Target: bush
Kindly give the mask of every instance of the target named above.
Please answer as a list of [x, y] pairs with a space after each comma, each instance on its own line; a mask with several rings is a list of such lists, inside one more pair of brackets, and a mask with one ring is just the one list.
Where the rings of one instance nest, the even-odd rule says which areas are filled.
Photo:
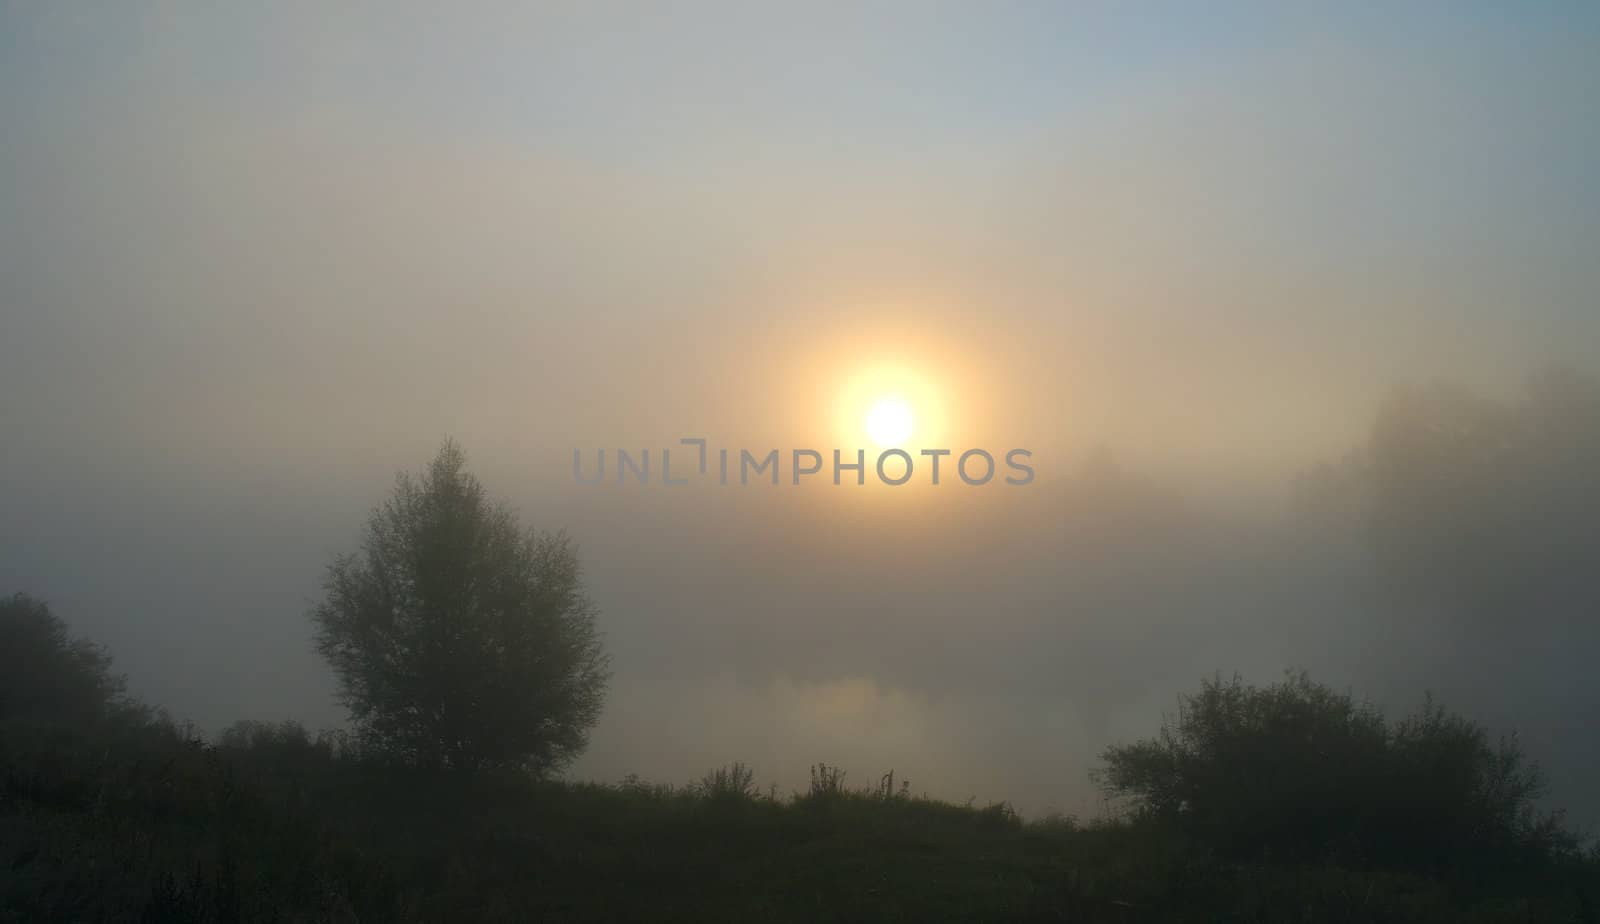
[[1570, 851], [1576, 843], [1554, 815], [1539, 812], [1535, 801], [1544, 791], [1543, 777], [1512, 738], [1492, 742], [1484, 729], [1428, 700], [1418, 713], [1391, 725], [1376, 708], [1319, 685], [1300, 673], [1264, 689], [1246, 685], [1239, 679], [1206, 681], [1198, 694], [1183, 698], [1176, 719], [1167, 721], [1156, 738], [1107, 749], [1097, 779], [1108, 794], [1128, 799], [1137, 814], [1173, 823], [1198, 842], [1227, 855], [1302, 860], [1331, 859], [1401, 868], [1502, 866]]

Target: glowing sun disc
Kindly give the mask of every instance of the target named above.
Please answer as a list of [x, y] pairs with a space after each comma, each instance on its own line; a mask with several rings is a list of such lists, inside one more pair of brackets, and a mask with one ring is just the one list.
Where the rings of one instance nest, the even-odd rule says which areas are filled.
[[887, 397], [878, 400], [870, 407], [864, 422], [867, 435], [881, 447], [901, 447], [914, 431], [914, 416], [909, 404], [897, 397]]

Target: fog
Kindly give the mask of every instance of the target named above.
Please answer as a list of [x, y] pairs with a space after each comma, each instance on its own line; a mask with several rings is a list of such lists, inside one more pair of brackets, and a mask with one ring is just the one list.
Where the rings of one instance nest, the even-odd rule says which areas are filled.
[[[785, 792], [823, 760], [867, 783], [891, 768], [920, 792], [1092, 815], [1100, 804], [1087, 775], [1105, 745], [1152, 733], [1177, 696], [1217, 672], [1269, 682], [1291, 667], [1401, 711], [1429, 692], [1526, 742], [1577, 819], [1600, 822], [1592, 728], [1600, 697], [1593, 669], [1595, 470], [1550, 459], [1594, 460], [1595, 406], [1537, 401], [1544, 370], [1599, 375], [1600, 72], [1594, 13], [1556, 7], [1513, 22], [1470, 4], [1312, 17], [1241, 8], [1157, 23], [1131, 14], [825, 7], [781, 21], [728, 5], [650, 17], [620, 9], [328, 11], [312, 5], [223, 14], [155, 4], [97, 11], [0, 6], [0, 593], [31, 592], [114, 653], [135, 694], [211, 731], [241, 717], [344, 722], [307, 617], [333, 555], [355, 550], [367, 512], [452, 436], [480, 478], [531, 525], [575, 537], [614, 664], [606, 710], [571, 778], [682, 781], [736, 759]], [[1464, 558], [1435, 563], [1389, 502], [1459, 475], [1456, 457], [1406, 453], [1395, 390], [1443, 382], [1494, 406], [1472, 422], [1560, 407], [1566, 442], [1529, 442], [1513, 564], [1481, 595]], [[871, 447], [839, 400], [855, 375], [887, 363], [930, 382], [923, 445], [1032, 451], [1033, 483], [874, 485], [790, 482], [790, 450]], [[576, 484], [573, 450], [694, 454], [681, 438], [781, 457], [780, 484]], [[1498, 495], [1475, 480], [1437, 509], [1484, 510]], [[1392, 576], [1395, 569], [1432, 575], [1425, 595]]]

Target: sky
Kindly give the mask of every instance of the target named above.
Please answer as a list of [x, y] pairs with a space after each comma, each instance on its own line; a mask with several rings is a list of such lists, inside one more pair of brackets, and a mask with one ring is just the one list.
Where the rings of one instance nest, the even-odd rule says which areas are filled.
[[[343, 720], [307, 620], [328, 560], [355, 547], [365, 514], [450, 435], [488, 487], [537, 528], [565, 528], [579, 543], [617, 676], [578, 778], [684, 780], [733, 759], [790, 788], [820, 759], [868, 781], [887, 769], [942, 798], [1010, 799], [1029, 812], [1096, 810], [1086, 773], [1106, 744], [1151, 732], [1178, 693], [1217, 671], [1268, 681], [1290, 666], [1409, 705], [1431, 680], [1372, 660], [1359, 553], [1283, 521], [1294, 476], [1364, 445], [1382, 398], [1399, 383], [1442, 379], [1501, 395], [1552, 362], [1594, 371], [1600, 335], [1600, 12], [1585, 4], [1418, 3], [1383, 12], [1350, 4], [685, 4], [339, 5], [34, 4], [0, 0], [0, 590], [32, 592], [115, 653], [135, 692], [210, 730], [238, 718], [299, 718], [315, 728]], [[570, 475], [573, 449], [675, 447], [684, 436], [755, 451], [868, 446], [858, 422], [879, 381], [910, 396], [926, 441], [1034, 453], [1034, 484], [963, 489], [581, 487]]]

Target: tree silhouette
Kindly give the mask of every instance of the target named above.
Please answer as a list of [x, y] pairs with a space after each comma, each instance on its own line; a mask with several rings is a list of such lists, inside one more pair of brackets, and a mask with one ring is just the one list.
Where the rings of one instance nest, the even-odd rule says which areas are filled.
[[361, 731], [376, 746], [412, 764], [470, 770], [513, 766], [541, 773], [559, 766], [580, 752], [601, 709], [608, 665], [595, 625], [595, 610], [585, 594], [576, 553], [564, 535], [521, 530], [511, 510], [490, 503], [477, 479], [465, 471], [465, 454], [448, 440], [420, 479], [402, 473], [389, 500], [370, 517], [360, 555], [338, 557], [328, 571], [325, 600], [314, 610], [319, 649], [338, 673], [343, 698]]
[[137, 709], [125, 695], [124, 679], [111, 671], [112, 657], [89, 639], [73, 638], [64, 622], [52, 613], [47, 603], [19, 593], [0, 601], [0, 720], [36, 721], [81, 727]]
[[1576, 620], [1586, 624], [1600, 598], [1591, 552], [1600, 537], [1600, 496], [1594, 489], [1594, 473], [1600, 465], [1600, 382], [1557, 367], [1534, 378], [1521, 401], [1499, 402], [1443, 385], [1399, 391], [1387, 401], [1374, 428], [1369, 452], [1376, 559], [1388, 589], [1399, 603], [1448, 611], [1460, 622], [1522, 630], [1530, 619], [1556, 624]]

